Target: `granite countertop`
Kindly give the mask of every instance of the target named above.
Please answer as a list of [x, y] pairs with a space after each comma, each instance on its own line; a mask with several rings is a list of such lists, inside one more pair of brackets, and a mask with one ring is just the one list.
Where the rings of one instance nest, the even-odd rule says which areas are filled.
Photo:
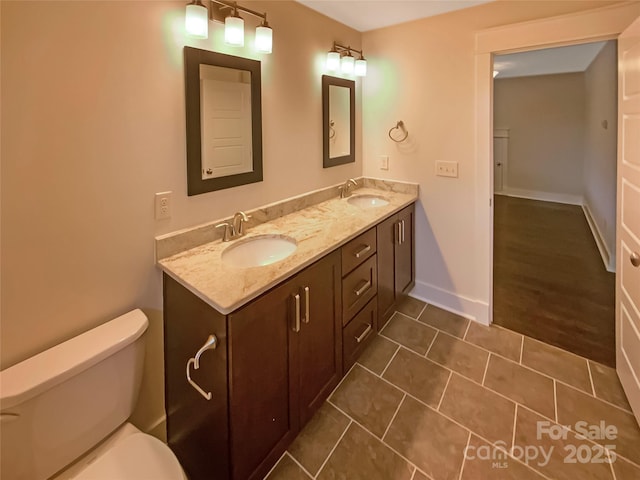
[[[353, 196], [370, 194], [382, 197], [389, 201], [388, 205], [369, 208], [358, 207], [338, 197], [310, 206], [256, 225], [249, 225], [245, 236], [231, 242], [213, 241], [158, 260], [158, 264], [163, 271], [213, 307], [222, 314], [230, 313], [301, 270], [398, 211], [417, 200], [417, 188], [393, 188], [392, 182], [384, 182], [383, 188], [373, 188], [369, 185], [381, 186], [379, 181], [366, 183], [364, 188], [354, 189]], [[270, 265], [245, 268], [231, 266], [222, 261], [221, 254], [228, 247], [259, 235], [281, 235], [293, 238], [297, 243], [297, 249], [288, 257]]]

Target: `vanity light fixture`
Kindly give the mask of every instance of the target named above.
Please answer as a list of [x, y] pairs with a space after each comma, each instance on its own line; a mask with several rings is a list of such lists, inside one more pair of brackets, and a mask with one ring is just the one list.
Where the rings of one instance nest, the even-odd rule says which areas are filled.
[[[362, 77], [366, 76], [367, 70], [367, 62], [363, 55], [362, 50], [358, 50], [348, 46], [344, 46], [334, 42], [333, 48], [327, 54], [326, 66], [327, 70], [332, 71], [340, 70], [346, 74], [354, 74]], [[359, 57], [358, 60], [351, 54], [356, 53]]]
[[493, 78], [497, 77], [499, 73], [499, 71], [497, 70], [493, 70]]
[[208, 38], [208, 20], [217, 21], [225, 24], [225, 44], [233, 46], [244, 46], [244, 21], [239, 12], [251, 15], [262, 19], [261, 24], [256, 28], [255, 41], [255, 49], [261, 53], [272, 53], [272, 30], [267, 21], [267, 14], [258, 12], [239, 5], [235, 1], [219, 0], [205, 0], [204, 4], [199, 0], [193, 0], [186, 8], [185, 25], [186, 33], [192, 37], [204, 39]]

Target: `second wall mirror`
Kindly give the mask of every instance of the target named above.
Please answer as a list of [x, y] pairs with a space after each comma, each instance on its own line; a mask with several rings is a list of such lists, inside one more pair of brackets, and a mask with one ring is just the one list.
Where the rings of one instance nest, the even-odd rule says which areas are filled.
[[343, 164], [355, 162], [355, 81], [324, 75], [322, 75], [322, 84], [323, 126], [323, 167], [327, 168]]
[[262, 156], [261, 101], [261, 74], [259, 61], [242, 58], [189, 47], [185, 47], [186, 118], [187, 140], [187, 166], [188, 196], [263, 181]]

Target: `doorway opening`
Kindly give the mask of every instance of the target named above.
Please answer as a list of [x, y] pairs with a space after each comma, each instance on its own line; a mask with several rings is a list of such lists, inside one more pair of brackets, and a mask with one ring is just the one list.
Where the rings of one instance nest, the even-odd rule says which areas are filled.
[[610, 366], [615, 366], [615, 225], [616, 211], [617, 115], [617, 55], [616, 40], [494, 56], [494, 155], [493, 170], [494, 184], [493, 321], [499, 325]]

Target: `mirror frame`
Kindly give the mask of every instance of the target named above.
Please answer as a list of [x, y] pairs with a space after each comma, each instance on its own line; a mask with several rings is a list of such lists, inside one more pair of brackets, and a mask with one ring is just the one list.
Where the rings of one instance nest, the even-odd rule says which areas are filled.
[[[324, 75], [322, 77], [322, 95], [323, 129], [323, 168], [327, 168], [344, 164], [355, 162], [355, 81]], [[329, 86], [339, 86], [349, 88], [350, 92], [350, 154], [340, 157], [330, 158], [329, 140], [329, 124], [330, 120], [329, 111]]]
[[[261, 109], [261, 61], [253, 60], [184, 46], [185, 74], [186, 134], [187, 164], [187, 192], [189, 196], [220, 190], [262, 181], [263, 179]], [[252, 144], [253, 170], [249, 172], [221, 177], [204, 179], [202, 177], [201, 140], [200, 83], [200, 64], [216, 66], [249, 71], [251, 75]]]

